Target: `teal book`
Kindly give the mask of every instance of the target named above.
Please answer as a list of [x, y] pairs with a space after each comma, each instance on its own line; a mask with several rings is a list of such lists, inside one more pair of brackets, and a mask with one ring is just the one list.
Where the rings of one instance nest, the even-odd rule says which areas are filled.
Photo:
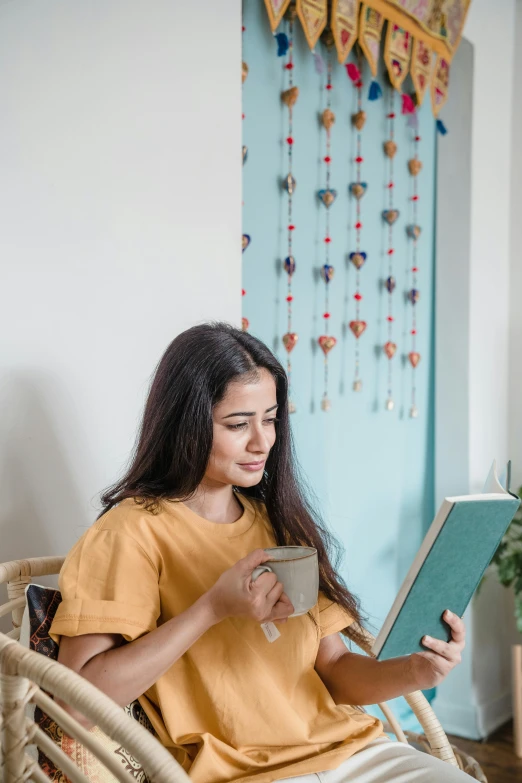
[[494, 463], [483, 494], [452, 497], [445, 498], [422, 544], [376, 639], [371, 651], [381, 660], [428, 650], [420, 643], [425, 634], [448, 642], [451, 638], [451, 630], [441, 617], [446, 608], [462, 617], [520, 504], [520, 500], [503, 487], [497, 476]]

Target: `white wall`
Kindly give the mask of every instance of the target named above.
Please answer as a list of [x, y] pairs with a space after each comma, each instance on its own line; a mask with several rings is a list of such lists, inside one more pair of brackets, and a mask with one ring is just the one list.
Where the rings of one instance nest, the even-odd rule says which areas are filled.
[[[455, 476], [460, 477], [458, 492], [481, 490], [493, 458], [504, 464], [510, 455], [508, 410], [509, 378], [510, 203], [513, 94], [515, 67], [515, 0], [473, 0], [464, 36], [473, 44], [471, 131], [471, 212], [469, 216], [469, 259], [463, 258], [460, 246], [448, 245], [444, 251], [450, 255], [437, 258], [438, 287], [437, 316], [437, 424], [436, 489], [437, 499], [456, 491]], [[447, 731], [473, 738], [484, 737], [511, 716], [510, 644], [515, 637], [512, 596], [491, 578], [467, 611], [468, 643], [461, 666], [456, 668], [438, 689], [434, 707]], [[455, 201], [453, 217], [445, 229], [459, 233], [463, 205]], [[456, 193], [439, 180], [439, 198], [449, 210]], [[457, 427], [451, 424], [458, 405]], [[457, 99], [451, 83], [451, 100]], [[444, 139], [438, 144], [444, 156]], [[442, 296], [450, 304], [445, 310]], [[496, 66], [491, 67], [493, 52]], [[454, 161], [458, 169], [462, 159]]]
[[184, 2], [169, 0], [13, 0], [0, 6], [0, 254], [2, 297], [0, 312], [0, 560], [65, 552], [95, 517], [97, 493], [117, 477], [129, 454], [149, 378], [166, 345], [181, 330], [201, 320], [221, 318], [240, 324], [241, 143], [240, 0]]

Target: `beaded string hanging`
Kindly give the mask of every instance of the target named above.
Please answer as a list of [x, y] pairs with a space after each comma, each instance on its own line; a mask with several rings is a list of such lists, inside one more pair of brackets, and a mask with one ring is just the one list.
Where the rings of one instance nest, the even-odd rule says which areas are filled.
[[418, 224], [418, 175], [422, 168], [422, 163], [419, 158], [419, 144], [421, 140], [418, 130], [414, 123], [413, 140], [413, 156], [408, 162], [408, 167], [413, 183], [411, 202], [412, 223], [407, 226], [407, 233], [412, 242], [412, 250], [411, 285], [407, 295], [411, 305], [411, 349], [408, 356], [412, 369], [412, 383], [410, 417], [417, 418], [418, 414], [416, 403], [416, 378], [415, 370], [421, 358], [420, 354], [416, 349], [417, 323], [417, 305], [420, 295], [417, 286], [418, 262], [418, 241], [421, 234], [421, 228]]
[[331, 402], [328, 396], [328, 355], [338, 342], [334, 336], [329, 335], [329, 286], [334, 274], [334, 268], [330, 263], [330, 246], [331, 242], [330, 223], [330, 209], [337, 196], [337, 191], [331, 188], [331, 129], [335, 121], [335, 116], [331, 109], [332, 73], [331, 53], [329, 51], [328, 58], [325, 91], [325, 100], [326, 106], [321, 116], [321, 121], [324, 128], [326, 137], [324, 162], [325, 166], [325, 188], [318, 191], [318, 197], [326, 209], [324, 248], [324, 263], [321, 269], [321, 275], [324, 282], [325, 300], [323, 317], [324, 321], [324, 333], [318, 339], [318, 343], [324, 354], [324, 391], [321, 403], [322, 410], [326, 412], [331, 409]]
[[[242, 234], [242, 252], [243, 254], [250, 244], [251, 238], [249, 234]], [[242, 65], [242, 85], [244, 85], [248, 75], [248, 64], [243, 60]], [[242, 149], [242, 163], [245, 164], [248, 154], [248, 150], [247, 146], [243, 144]], [[242, 318], [242, 330], [247, 331], [249, 327], [249, 320], [244, 315]], [[242, 296], [244, 297], [246, 293], [245, 289], [242, 287]], [[241, 27], [243, 35], [246, 29], [244, 25]], [[242, 122], [245, 118], [245, 114], [242, 112]]]
[[396, 285], [396, 281], [393, 274], [394, 244], [394, 237], [393, 226], [399, 216], [399, 212], [394, 206], [394, 158], [397, 151], [397, 146], [395, 140], [395, 109], [394, 104], [395, 90], [391, 85], [388, 89], [389, 97], [389, 111], [387, 115], [389, 126], [389, 138], [384, 143], [384, 151], [388, 161], [388, 181], [386, 186], [388, 194], [388, 207], [383, 211], [382, 216], [388, 227], [387, 247], [388, 269], [388, 276], [384, 282], [388, 294], [387, 340], [383, 347], [384, 353], [388, 359], [387, 396], [385, 406], [388, 411], [393, 410], [394, 406], [392, 383], [393, 379], [392, 362], [398, 348], [393, 338], [394, 327], [393, 302], [393, 295]]
[[[294, 29], [295, 7], [291, 6], [287, 15], [288, 33], [287, 37], [287, 61], [284, 67], [288, 78], [287, 87], [281, 94], [282, 101], [288, 110], [286, 146], [287, 150], [287, 174], [283, 181], [283, 187], [287, 193], [287, 220], [287, 255], [283, 262], [283, 267], [287, 275], [287, 332], [282, 336], [282, 341], [287, 353], [287, 366], [288, 388], [291, 389], [291, 373], [292, 369], [290, 355], [298, 341], [298, 334], [293, 330], [292, 305], [293, 299], [292, 282], [296, 267], [296, 263], [293, 254], [293, 234], [295, 227], [293, 220], [293, 201], [296, 185], [296, 181], [293, 175], [293, 147], [294, 143], [293, 130], [293, 108], [297, 100], [299, 92], [298, 87], [294, 85], [293, 35]], [[295, 412], [296, 408], [291, 398], [289, 398], [288, 407], [290, 413]], [[278, 44], [281, 49], [281, 43], [278, 39]], [[283, 48], [286, 47], [286, 43], [283, 41]]]
[[368, 323], [361, 319], [361, 303], [363, 298], [361, 292], [360, 277], [361, 269], [366, 261], [367, 255], [361, 248], [361, 233], [363, 225], [361, 219], [361, 201], [367, 189], [367, 183], [362, 180], [362, 133], [366, 120], [366, 113], [362, 108], [362, 93], [363, 83], [361, 71], [362, 59], [359, 51], [358, 66], [352, 63], [346, 65], [348, 75], [354, 84], [356, 91], [356, 111], [352, 116], [352, 123], [356, 130], [356, 156], [354, 160], [356, 177], [349, 185], [349, 192], [355, 199], [356, 207], [355, 238], [355, 250], [349, 254], [349, 259], [356, 269], [356, 291], [354, 295], [355, 303], [355, 318], [349, 322], [349, 327], [356, 339], [355, 348], [355, 366], [353, 386], [353, 390], [357, 392], [362, 391], [362, 380], [360, 376], [360, 360], [359, 339], [366, 329]]

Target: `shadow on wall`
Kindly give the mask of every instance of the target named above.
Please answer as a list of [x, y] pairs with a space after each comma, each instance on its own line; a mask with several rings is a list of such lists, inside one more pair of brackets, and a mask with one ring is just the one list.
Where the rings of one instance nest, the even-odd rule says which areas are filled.
[[[75, 534], [80, 526], [89, 526], [93, 520], [85, 518], [86, 510], [75, 481], [66, 449], [77, 451], [79, 440], [70, 424], [73, 418], [69, 413], [72, 401], [63, 399], [63, 390], [52, 377], [30, 374], [16, 376], [14, 372], [2, 386], [0, 403], [3, 414], [0, 424], [0, 488], [2, 499], [0, 514], [0, 562], [28, 557], [66, 553], [73, 542]], [[1, 618], [0, 630], [6, 630], [5, 621], [9, 626], [9, 618]]]

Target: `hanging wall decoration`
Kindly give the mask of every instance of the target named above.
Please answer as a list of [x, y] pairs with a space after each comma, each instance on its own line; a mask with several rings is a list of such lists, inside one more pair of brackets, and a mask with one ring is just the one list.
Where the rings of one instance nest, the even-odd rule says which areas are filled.
[[265, 0], [265, 4], [269, 19], [272, 32], [274, 33], [282, 20], [285, 13], [290, 4], [291, 0]]
[[412, 38], [409, 32], [395, 24], [388, 23], [384, 51], [384, 59], [391, 84], [396, 90], [401, 91], [402, 85], [408, 73], [411, 54], [411, 46]]
[[357, 392], [362, 391], [362, 380], [360, 376], [360, 355], [359, 340], [366, 329], [368, 323], [361, 319], [361, 304], [363, 297], [361, 293], [361, 270], [367, 259], [367, 253], [361, 249], [361, 234], [363, 226], [361, 218], [361, 203], [367, 189], [367, 183], [362, 180], [362, 165], [364, 161], [362, 154], [362, 133], [366, 120], [366, 113], [362, 107], [362, 95], [363, 83], [361, 69], [363, 57], [359, 56], [359, 65], [351, 63], [346, 66], [347, 72], [355, 87], [356, 112], [352, 116], [352, 123], [356, 131], [355, 180], [349, 184], [349, 193], [355, 200], [356, 212], [354, 228], [355, 232], [355, 250], [349, 254], [349, 259], [356, 270], [356, 290], [354, 295], [355, 305], [355, 318], [349, 322], [349, 327], [355, 338], [355, 362], [353, 386], [353, 390]]
[[[338, 54], [339, 62], [344, 63], [357, 38], [375, 78], [380, 55], [380, 41], [384, 22], [388, 23], [387, 43], [385, 49], [385, 57], [392, 82], [399, 90], [410, 68], [410, 56], [413, 52], [412, 76], [420, 106], [427, 83], [431, 83], [433, 110], [436, 115], [446, 99], [449, 76], [449, 66], [459, 44], [471, 0], [367, 0], [361, 3], [357, 0], [302, 0], [296, 0], [298, 14], [309, 46], [313, 50], [330, 17], [330, 23]], [[265, 0], [272, 31], [275, 31], [289, 5], [290, 0]], [[432, 53], [437, 55], [437, 66], [433, 71], [426, 61], [427, 55], [431, 65]], [[423, 64], [420, 69], [417, 62]]]
[[326, 412], [331, 409], [331, 402], [328, 396], [328, 354], [335, 347], [337, 339], [329, 334], [329, 287], [334, 274], [334, 268], [330, 263], [330, 247], [331, 243], [330, 224], [330, 209], [337, 196], [337, 191], [331, 188], [331, 130], [335, 120], [335, 116], [331, 109], [332, 73], [331, 52], [328, 52], [328, 59], [325, 89], [325, 108], [321, 116], [321, 122], [325, 132], [325, 154], [323, 159], [325, 164], [325, 187], [318, 191], [318, 197], [325, 209], [324, 263], [321, 269], [321, 275], [324, 282], [325, 300], [323, 317], [324, 321], [324, 334], [318, 338], [318, 343], [324, 354], [324, 391], [321, 403], [322, 410]]
[[384, 283], [388, 296], [387, 335], [387, 340], [383, 347], [384, 352], [388, 360], [387, 395], [385, 406], [388, 411], [392, 411], [394, 407], [393, 388], [393, 359], [397, 350], [397, 345], [394, 341], [394, 319], [393, 296], [396, 285], [396, 281], [394, 277], [394, 225], [399, 216], [399, 212], [394, 205], [394, 160], [397, 150], [397, 145], [395, 141], [395, 91], [391, 86], [388, 90], [389, 111], [387, 115], [388, 125], [388, 138], [384, 143], [384, 151], [388, 162], [387, 169], [387, 185], [386, 183], [388, 202], [387, 208], [383, 211], [382, 216], [387, 225], [387, 243], [388, 275]]
[[422, 105], [426, 91], [430, 81], [433, 56], [432, 50], [420, 39], [415, 39], [412, 46], [410, 73], [414, 87], [416, 96], [416, 103], [419, 107]]
[[421, 227], [418, 223], [418, 176], [422, 168], [422, 163], [419, 157], [419, 146], [421, 139], [417, 128], [414, 128], [413, 145], [414, 152], [413, 156], [408, 162], [408, 169], [413, 182], [411, 201], [411, 207], [412, 223], [407, 226], [407, 234], [412, 243], [411, 285], [407, 293], [411, 308], [411, 349], [408, 356], [412, 369], [412, 381], [410, 417], [415, 418], [419, 415], [416, 403], [416, 375], [415, 370], [421, 357], [416, 348], [417, 328], [417, 306], [420, 296], [417, 286], [418, 264], [418, 243], [421, 233]]
[[313, 51], [328, 21], [328, 0], [296, 0], [297, 14], [301, 23], [306, 39], [311, 50]]
[[343, 64], [348, 57], [357, 39], [358, 33], [358, 24], [360, 0], [333, 0], [331, 14], [331, 27], [337, 53], [339, 63]]
[[[298, 98], [299, 92], [298, 88], [294, 83], [294, 62], [293, 53], [294, 31], [294, 14], [291, 7], [288, 17], [287, 54], [287, 60], [284, 67], [287, 74], [287, 88], [281, 93], [281, 100], [287, 111], [287, 135], [285, 141], [287, 152], [287, 173], [282, 182], [283, 187], [287, 194], [287, 255], [283, 262], [283, 268], [287, 275], [287, 332], [282, 336], [282, 341], [287, 354], [287, 366], [288, 388], [291, 389], [291, 373], [292, 369], [290, 355], [298, 341], [298, 334], [293, 331], [293, 317], [292, 304], [293, 300], [292, 283], [296, 267], [296, 263], [293, 254], [293, 234], [295, 227], [293, 220], [293, 201], [296, 185], [296, 181], [293, 175], [293, 148], [294, 144], [293, 117], [293, 108]], [[288, 404], [290, 413], [295, 412], [296, 408], [290, 397]]]
[[[250, 244], [251, 238], [249, 234], [242, 234], [242, 252], [243, 254]], [[244, 85], [248, 75], [248, 64], [243, 60], [242, 65], [242, 85]], [[242, 161], [244, 166], [248, 155], [248, 150], [247, 146], [243, 144], [242, 149]], [[247, 331], [249, 327], [249, 320], [244, 315], [242, 318], [242, 330]], [[244, 37], [245, 27], [243, 24], [242, 29], [243, 39]], [[246, 293], [245, 289], [242, 289], [242, 296], [244, 297]], [[242, 112], [242, 120], [244, 123], [245, 115]]]
[[434, 76], [431, 87], [432, 107], [434, 115], [437, 116], [448, 98], [449, 78], [449, 72], [450, 64], [445, 58], [438, 55], [434, 69]]
[[373, 78], [377, 76], [380, 53], [380, 46], [383, 27], [385, 19], [384, 15], [369, 7], [364, 3], [361, 9], [359, 42], [362, 50], [368, 62]]

